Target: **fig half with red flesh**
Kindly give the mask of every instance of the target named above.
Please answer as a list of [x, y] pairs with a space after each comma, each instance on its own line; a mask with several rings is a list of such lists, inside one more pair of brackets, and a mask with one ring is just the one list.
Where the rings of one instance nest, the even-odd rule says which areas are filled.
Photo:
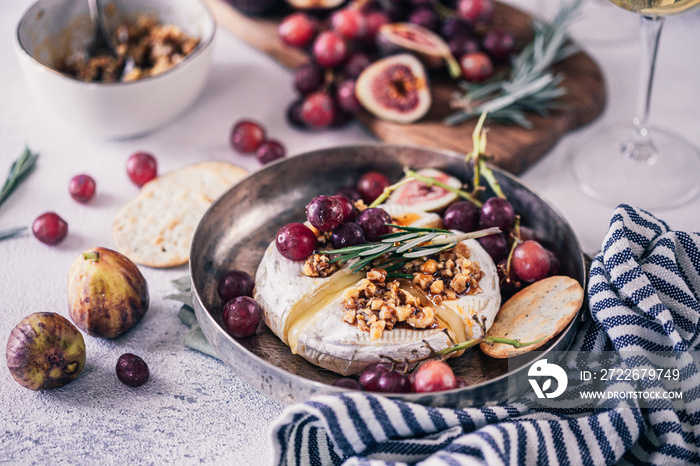
[[401, 52], [407, 52], [414, 53], [427, 67], [432, 69], [442, 67], [446, 63], [451, 77], [456, 78], [461, 77], [461, 69], [460, 65], [453, 55], [447, 43], [438, 35], [424, 27], [409, 23], [393, 23], [384, 25], [379, 29], [376, 40], [379, 51], [384, 55]]
[[336, 8], [343, 4], [346, 0], [287, 0], [287, 3], [295, 9], [316, 11], [317, 10], [327, 10]]
[[356, 82], [355, 90], [357, 99], [366, 110], [381, 119], [404, 124], [415, 122], [421, 118], [428, 112], [432, 101], [425, 68], [417, 58], [409, 54], [400, 54], [376, 61], [362, 72]]

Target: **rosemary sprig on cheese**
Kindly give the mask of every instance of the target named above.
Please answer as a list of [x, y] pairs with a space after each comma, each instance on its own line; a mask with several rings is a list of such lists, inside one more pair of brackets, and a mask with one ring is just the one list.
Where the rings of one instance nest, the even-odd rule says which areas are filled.
[[567, 93], [566, 89], [562, 86], [563, 76], [552, 72], [551, 66], [580, 51], [578, 47], [569, 41], [568, 29], [583, 0], [574, 0], [562, 5], [555, 18], [551, 23], [533, 21], [534, 37], [531, 43], [523, 49], [513, 61], [510, 73], [482, 84], [459, 83], [465, 93], [454, 97], [452, 104], [458, 111], [445, 118], [444, 123], [451, 126], [459, 124], [488, 111], [492, 118], [529, 129], [533, 126], [526, 113], [531, 112], [541, 115], [547, 115], [551, 109], [562, 107], [557, 99]]
[[423, 228], [395, 225], [390, 226], [401, 231], [391, 233], [381, 236], [379, 242], [371, 242], [334, 250], [319, 251], [319, 254], [332, 255], [331, 262], [342, 264], [351, 260], [358, 259], [350, 268], [354, 272], [358, 271], [381, 257], [386, 256], [385, 262], [379, 266], [389, 272], [393, 272], [399, 269], [407, 261], [418, 258], [431, 256], [455, 247], [460, 242], [499, 233], [500, 228], [490, 228], [467, 233], [456, 234], [449, 230], [430, 228]]

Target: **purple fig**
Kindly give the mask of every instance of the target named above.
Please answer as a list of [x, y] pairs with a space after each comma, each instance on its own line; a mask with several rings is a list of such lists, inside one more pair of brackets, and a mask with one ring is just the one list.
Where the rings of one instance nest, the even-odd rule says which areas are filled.
[[62, 387], [76, 379], [84, 368], [86, 355], [84, 339], [79, 331], [70, 321], [58, 314], [49, 312], [37, 312], [22, 319], [11, 332], [7, 343], [6, 352], [7, 365], [14, 379], [23, 387], [33, 390], [44, 390]]
[[148, 309], [149, 295], [146, 281], [135, 264], [125, 256], [109, 249], [97, 247], [81, 253], [74, 261], [69, 271], [68, 286], [68, 299], [70, 316], [76, 325], [91, 336], [107, 338], [114, 338], [128, 331], [142, 319]]

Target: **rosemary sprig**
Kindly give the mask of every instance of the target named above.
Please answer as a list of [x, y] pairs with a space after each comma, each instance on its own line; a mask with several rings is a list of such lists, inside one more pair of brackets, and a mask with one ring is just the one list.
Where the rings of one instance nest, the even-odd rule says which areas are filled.
[[10, 239], [21, 236], [27, 231], [28, 227], [16, 227], [8, 230], [0, 231], [0, 241]]
[[531, 112], [541, 115], [547, 115], [553, 108], [561, 108], [561, 103], [555, 101], [568, 92], [561, 85], [564, 76], [550, 72], [551, 67], [558, 62], [578, 52], [578, 47], [569, 41], [568, 29], [583, 1], [573, 0], [567, 3], [562, 4], [554, 20], [550, 23], [533, 20], [534, 39], [512, 62], [512, 69], [508, 76], [499, 76], [483, 84], [459, 83], [466, 93], [456, 96], [452, 104], [458, 111], [445, 118], [444, 123], [451, 126], [459, 124], [485, 112], [489, 113], [491, 118], [521, 126], [530, 130], [532, 124], [525, 112]]
[[355, 273], [375, 260], [387, 254], [389, 259], [382, 265], [391, 267], [392, 271], [400, 269], [399, 265], [413, 259], [433, 255], [456, 246], [459, 242], [499, 233], [500, 228], [492, 228], [461, 234], [456, 234], [448, 230], [429, 228], [422, 228], [391, 225], [393, 227], [402, 231], [381, 236], [379, 242], [371, 242], [359, 245], [333, 250], [319, 251], [319, 254], [336, 256], [329, 261], [341, 264], [355, 259], [359, 260], [349, 268]]
[[1, 206], [4, 202], [27, 177], [32, 172], [35, 167], [38, 154], [33, 154], [27, 146], [24, 151], [17, 160], [14, 161], [11, 166], [7, 177], [0, 191], [0, 204]]

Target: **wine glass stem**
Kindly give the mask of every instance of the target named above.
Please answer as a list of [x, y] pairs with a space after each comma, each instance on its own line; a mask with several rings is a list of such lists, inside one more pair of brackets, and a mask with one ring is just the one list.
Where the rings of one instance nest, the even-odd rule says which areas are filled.
[[648, 131], [648, 120], [650, 111], [653, 82], [660, 36], [664, 22], [664, 17], [655, 17], [641, 16], [641, 56], [640, 83], [637, 111], [633, 120], [632, 137], [622, 147], [623, 155], [638, 161], [654, 164], [658, 152]]

